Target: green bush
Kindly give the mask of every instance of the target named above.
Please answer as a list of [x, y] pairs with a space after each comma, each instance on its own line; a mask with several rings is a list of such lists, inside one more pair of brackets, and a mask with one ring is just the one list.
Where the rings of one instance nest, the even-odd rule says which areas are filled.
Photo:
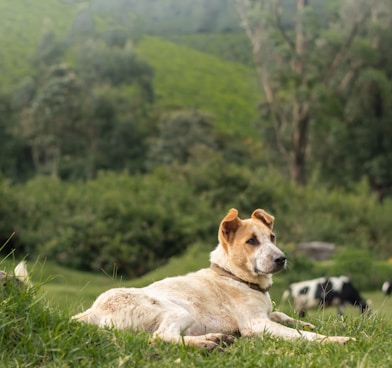
[[285, 281], [287, 285], [291, 283], [323, 276], [320, 272], [320, 269], [312, 259], [305, 255], [295, 253], [291, 250], [283, 249], [287, 258], [287, 269], [283, 276]]
[[55, 179], [42, 177], [34, 179], [19, 188], [18, 196], [20, 201], [21, 220], [18, 224], [21, 239], [29, 253], [48, 257], [54, 259], [60, 264], [84, 270], [104, 270], [110, 274], [115, 270], [122, 274], [133, 276], [140, 275], [156, 267], [172, 256], [183, 252], [189, 244], [208, 235], [209, 221], [209, 208], [203, 200], [194, 196], [186, 182], [180, 178], [173, 179], [168, 172], [163, 170], [150, 175], [130, 176], [126, 174], [101, 173], [97, 179], [82, 183], [65, 183]]
[[17, 212], [15, 206], [15, 202], [14, 193], [10, 184], [9, 180], [4, 179], [0, 174], [0, 249], [7, 253], [11, 250], [9, 249], [18, 243], [17, 236], [13, 236], [14, 230], [14, 225], [17, 220]]
[[354, 249], [347, 247], [340, 250], [335, 256], [333, 265], [330, 271], [332, 274], [339, 275], [345, 275], [351, 278], [354, 285], [361, 290], [381, 290], [381, 287], [384, 281], [389, 280], [392, 274], [392, 266], [380, 261], [380, 259], [375, 253], [365, 249]]
[[[279, 244], [295, 244], [305, 241], [326, 241], [335, 243], [338, 249], [346, 250], [354, 258], [360, 260], [360, 253], [372, 250], [372, 254], [391, 256], [390, 242], [392, 231], [388, 221], [392, 215], [392, 201], [380, 205], [363, 189], [351, 194], [336, 190], [328, 191], [321, 187], [300, 187], [288, 182], [278, 174], [263, 167], [252, 168], [226, 161], [223, 155], [211, 154], [200, 161], [195, 156], [185, 166], [173, 168], [157, 168], [153, 173], [134, 176], [104, 172], [95, 179], [85, 182], [68, 183], [49, 177], [37, 177], [23, 185], [2, 188], [6, 192], [2, 217], [8, 221], [8, 228], [16, 229], [19, 252], [49, 257], [61, 264], [79, 269], [98, 271], [102, 269], [111, 274], [115, 271], [128, 276], [138, 276], [160, 265], [174, 255], [182, 253], [189, 245], [196, 243], [206, 244], [211, 249], [216, 243], [219, 221], [231, 207], [237, 208], [242, 219], [248, 217], [255, 208], [263, 208], [276, 216], [275, 227]], [[292, 258], [293, 266], [297, 267], [295, 261], [301, 265], [301, 260]], [[342, 265], [341, 270], [347, 273], [348, 268]]]

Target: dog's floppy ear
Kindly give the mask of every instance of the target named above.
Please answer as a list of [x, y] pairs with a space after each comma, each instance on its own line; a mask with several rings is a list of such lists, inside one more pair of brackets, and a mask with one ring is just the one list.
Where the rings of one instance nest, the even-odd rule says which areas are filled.
[[261, 220], [268, 228], [272, 230], [274, 222], [274, 216], [261, 209], [256, 209], [252, 214], [252, 218], [259, 220]]
[[236, 232], [241, 223], [241, 221], [238, 216], [238, 212], [236, 209], [232, 208], [223, 219], [220, 224], [218, 238], [221, 245], [226, 249], [231, 235], [232, 234]]

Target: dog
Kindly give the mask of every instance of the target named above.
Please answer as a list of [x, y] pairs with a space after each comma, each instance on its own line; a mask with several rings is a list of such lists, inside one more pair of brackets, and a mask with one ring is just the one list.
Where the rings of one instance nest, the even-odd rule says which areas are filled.
[[[72, 319], [104, 327], [111, 327], [136, 331], [146, 331], [152, 333], [152, 338], [158, 338], [168, 342], [180, 343], [210, 350], [233, 343], [235, 335], [248, 337], [268, 335], [285, 339], [302, 339], [323, 342], [345, 343], [353, 338], [342, 336], [327, 336], [304, 330], [298, 330], [298, 326], [309, 329], [315, 328], [309, 323], [297, 320], [281, 312], [273, 311], [269, 291], [272, 285], [272, 275], [284, 269], [287, 263], [285, 255], [276, 245], [273, 231], [274, 217], [262, 209], [256, 209], [248, 219], [240, 220], [237, 209], [232, 208], [220, 223], [218, 237], [219, 243], [210, 255], [210, 267], [183, 276], [171, 277], [155, 282], [145, 288], [115, 288], [102, 293], [89, 309], [72, 317]], [[295, 329], [282, 324], [292, 324]]]

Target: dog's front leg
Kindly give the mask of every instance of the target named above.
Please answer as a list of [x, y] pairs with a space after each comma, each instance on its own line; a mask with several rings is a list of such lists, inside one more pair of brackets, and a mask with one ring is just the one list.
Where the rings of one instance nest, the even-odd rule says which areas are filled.
[[253, 336], [257, 335], [262, 336], [266, 334], [275, 337], [286, 339], [298, 339], [302, 338], [307, 340], [323, 342], [328, 342], [345, 343], [350, 340], [354, 340], [353, 338], [342, 336], [327, 336], [307, 331], [299, 330], [284, 326], [267, 318], [261, 319], [255, 319], [249, 322], [248, 326], [239, 329], [242, 336]]
[[184, 309], [173, 305], [171, 310], [166, 310], [161, 320], [157, 330], [153, 333], [153, 339], [159, 338], [165, 341], [179, 344], [184, 343], [184, 344], [211, 351], [215, 349], [220, 349], [222, 344], [225, 345], [231, 345], [234, 341], [234, 337], [232, 336], [221, 333], [207, 333], [202, 335], [196, 334], [201, 329], [197, 329], [197, 332], [193, 331], [191, 326], [195, 323], [193, 316]]
[[193, 346], [202, 349], [206, 349], [207, 351], [211, 351], [216, 349], [221, 351], [221, 346], [230, 345], [234, 343], [234, 337], [232, 336], [220, 333], [208, 333], [204, 335], [191, 336], [189, 335], [184, 336], [179, 334], [173, 334], [165, 333], [157, 331], [153, 335], [153, 339], [161, 339], [168, 342], [180, 344], [183, 343], [186, 345]]
[[295, 327], [299, 326], [311, 329], [315, 329], [315, 326], [312, 324], [301, 320], [295, 319], [289, 316], [282, 312], [279, 312], [275, 311], [270, 314], [270, 319], [275, 322], [281, 322], [279, 323], [289, 324]]

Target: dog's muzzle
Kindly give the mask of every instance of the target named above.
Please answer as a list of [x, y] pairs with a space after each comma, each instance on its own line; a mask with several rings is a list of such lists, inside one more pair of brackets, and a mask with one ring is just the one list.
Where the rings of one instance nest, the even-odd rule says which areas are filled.
[[287, 259], [286, 258], [284, 254], [279, 255], [275, 256], [274, 255], [273, 261], [275, 265], [275, 272], [277, 272], [285, 268]]

